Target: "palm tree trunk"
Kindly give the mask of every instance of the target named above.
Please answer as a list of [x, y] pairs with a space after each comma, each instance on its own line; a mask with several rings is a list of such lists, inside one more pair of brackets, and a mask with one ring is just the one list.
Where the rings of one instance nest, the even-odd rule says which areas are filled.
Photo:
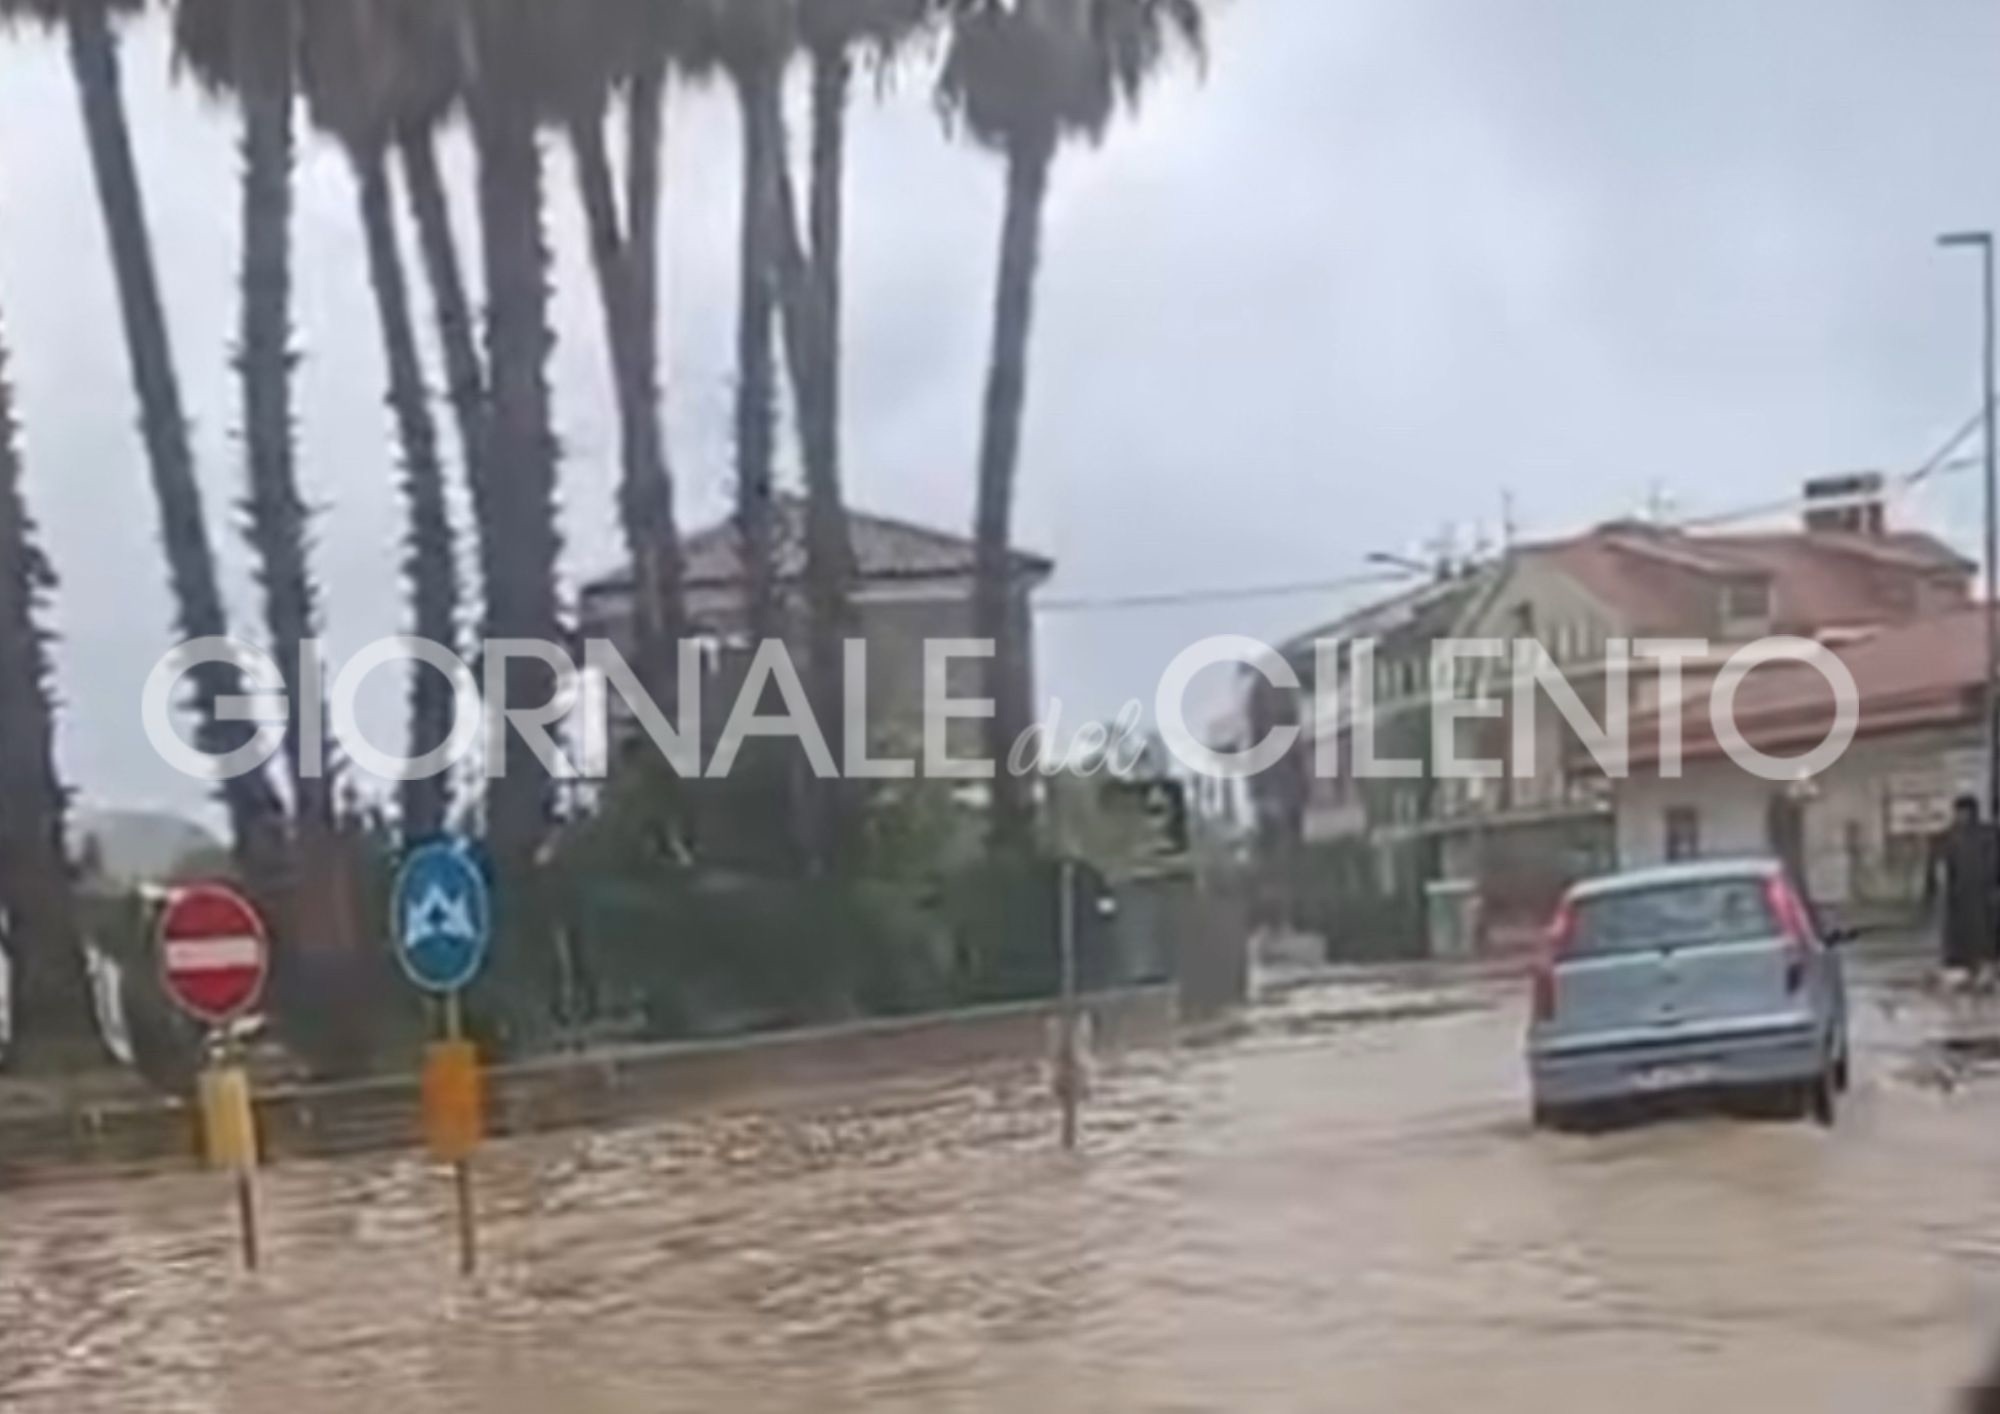
[[841, 275], [844, 238], [844, 177], [847, 113], [852, 74], [852, 61], [843, 43], [827, 41], [816, 48], [813, 55], [810, 233], [819, 303], [828, 342], [823, 372], [829, 404], [837, 411], [840, 399], [839, 333], [841, 326]]
[[[65, 9], [70, 58], [82, 110], [92, 169], [102, 210], [153, 487], [160, 514], [179, 633], [184, 640], [224, 636], [227, 629], [158, 283], [122, 96], [117, 51], [104, 0], [75, 0]], [[251, 771], [222, 784], [237, 852], [254, 880], [271, 877], [282, 844], [278, 801], [263, 771]], [[223, 754], [244, 743], [255, 727], [220, 720], [217, 702], [244, 691], [238, 671], [217, 663], [194, 671], [198, 740], [207, 754]]]
[[[639, 461], [628, 467], [628, 481], [621, 491], [621, 509], [636, 568], [641, 559], [635, 543], [650, 546], [652, 585], [643, 587], [657, 603], [659, 630], [669, 656], [687, 630], [683, 558], [675, 519], [673, 474], [659, 423], [661, 394], [658, 353], [661, 166], [665, 147], [666, 63], [662, 57], [644, 65], [634, 77], [628, 100], [626, 269], [634, 335], [631, 378], [636, 402], [643, 408], [650, 435], [659, 448], [657, 469]], [[665, 664], [660, 701], [670, 700], [677, 680], [673, 666]]]
[[[487, 364], [490, 380], [487, 450], [491, 523], [486, 608], [486, 637], [560, 642], [555, 591], [559, 546], [554, 503], [556, 454], [546, 362], [553, 339], [549, 324], [548, 251], [542, 221], [543, 169], [533, 110], [516, 86], [488, 76], [472, 95], [487, 298]], [[488, 762], [487, 825], [493, 852], [503, 872], [525, 879], [554, 812], [550, 772], [533, 754], [498, 745], [502, 759]], [[510, 702], [527, 707], [548, 701], [554, 686], [545, 666], [516, 660], [509, 665], [506, 687]], [[496, 49], [519, 39], [512, 32], [492, 35]]]
[[1011, 564], [1011, 518], [1025, 404], [1034, 289], [1040, 256], [1042, 218], [1054, 148], [1053, 138], [1019, 138], [1008, 152], [1006, 197], [992, 341], [980, 449], [975, 537], [974, 636], [994, 642], [995, 655], [987, 665], [987, 690], [996, 707], [989, 728], [989, 752], [996, 765], [990, 826], [995, 845], [1017, 848], [1028, 840], [1032, 814], [1024, 779], [1007, 770], [1007, 756], [1029, 721], [1025, 626], [1015, 611]]
[[[410, 519], [404, 566], [414, 610], [414, 634], [447, 647], [455, 646], [459, 603], [454, 538], [446, 501], [444, 472], [410, 308], [407, 284], [395, 228], [390, 172], [383, 149], [355, 153], [361, 215], [371, 283], [381, 326], [389, 397], [403, 454], [403, 491]], [[455, 690], [447, 678], [425, 666], [414, 667], [409, 688], [410, 755], [421, 755], [448, 739], [455, 712]], [[448, 776], [442, 774], [401, 784], [402, 831], [406, 842], [437, 836], [445, 827], [449, 806]]]
[[[656, 271], [660, 88], [644, 93], [635, 85], [632, 115], [630, 236], [622, 233], [605, 135], [603, 102], [571, 116], [569, 131], [604, 323], [621, 426], [620, 515], [634, 574], [633, 615], [637, 673], [656, 703], [674, 703], [677, 645], [684, 632], [681, 561], [673, 516], [672, 480], [660, 427], [656, 343], [657, 278]], [[655, 177], [646, 181], [641, 170], [649, 166]], [[652, 209], [641, 221], [641, 205]]]
[[744, 171], [739, 239], [740, 273], [735, 429], [738, 488], [737, 528], [742, 561], [749, 635], [760, 642], [779, 633], [779, 612], [775, 579], [775, 538], [773, 469], [776, 380], [774, 364], [775, 270], [779, 244], [775, 237], [781, 138], [770, 119], [780, 110], [780, 74], [775, 60], [760, 58], [746, 63], [732, 73], [742, 113]]
[[258, 559], [270, 644], [284, 678], [289, 704], [285, 749], [295, 813], [303, 832], [320, 833], [330, 828], [333, 803], [320, 763], [306, 763], [302, 756], [304, 713], [321, 707], [304, 701], [300, 654], [315, 632], [317, 597], [308, 566], [305, 509], [298, 488], [293, 437], [290, 236], [294, 142], [296, 11], [293, 0], [257, 0], [235, 12], [244, 32], [240, 37], [238, 88], [244, 113], [242, 216], [242, 313], [237, 363], [242, 387], [247, 476], [247, 537]]
[[0, 936], [8, 945], [13, 984], [13, 1062], [22, 1069], [56, 1069], [89, 1047], [92, 1018], [65, 842], [65, 795], [56, 774], [53, 756], [53, 715], [45, 637], [36, 620], [37, 601], [54, 585], [53, 573], [36, 545], [24, 499], [5, 349], [0, 345], [0, 913], [8, 921]]
[[487, 380], [478, 348], [474, 321], [454, 232], [449, 201], [437, 159], [434, 131], [427, 126], [406, 128], [398, 136], [398, 148], [408, 186], [408, 200], [434, 308], [440, 348], [478, 535], [482, 580], [491, 578], [494, 571], [489, 531], [492, 515], [487, 473]]
[[[816, 46], [813, 58], [810, 230], [811, 253], [800, 249], [795, 198], [783, 145], [782, 110], [767, 114], [765, 123], [777, 136], [779, 283], [806, 487], [806, 573], [810, 683], [816, 716], [837, 751], [845, 740], [844, 643], [851, 624], [849, 598], [855, 568], [842, 488], [839, 419], [841, 389], [839, 316], [846, 109], [851, 69], [845, 47], [836, 41]], [[847, 793], [838, 780], [817, 783], [811, 858], [828, 867], [851, 837]]]
[[[843, 751], [847, 729], [843, 645], [853, 626], [850, 598], [856, 574], [852, 536], [844, 500], [841, 417], [844, 382], [842, 337], [846, 126], [852, 67], [846, 44], [834, 40], [816, 47], [813, 57], [810, 228], [820, 333], [817, 404], [804, 458], [808, 501], [808, 574], [814, 607], [813, 650], [821, 718], [838, 751]], [[851, 857], [859, 843], [852, 787], [842, 779], [827, 783], [827, 835], [834, 864]]]

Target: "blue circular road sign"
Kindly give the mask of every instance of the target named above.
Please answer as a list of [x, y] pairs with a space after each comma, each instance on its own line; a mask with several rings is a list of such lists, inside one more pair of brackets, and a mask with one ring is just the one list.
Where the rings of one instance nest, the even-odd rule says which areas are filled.
[[463, 988], [478, 974], [490, 949], [492, 930], [491, 901], [485, 874], [469, 841], [445, 838], [418, 847], [405, 858], [392, 898], [392, 926], [402, 967], [418, 988], [446, 994]]

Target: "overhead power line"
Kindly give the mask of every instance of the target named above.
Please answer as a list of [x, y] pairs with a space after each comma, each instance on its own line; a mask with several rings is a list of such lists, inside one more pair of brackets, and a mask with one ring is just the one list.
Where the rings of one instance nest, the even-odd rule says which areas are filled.
[[1920, 467], [1908, 475], [1904, 482], [1906, 486], [1918, 483], [1939, 471], [1956, 465], [1948, 460], [1983, 428], [1985, 412], [1983, 408], [1978, 411]]
[[[1937, 476], [1957, 473], [1982, 465], [1978, 459], [1957, 458], [1955, 454], [1983, 428], [1985, 409], [1980, 409], [1916, 468], [1895, 478], [1895, 491], [1906, 491]], [[1803, 495], [1717, 513], [1683, 519], [1677, 523], [1682, 529], [1705, 529], [1802, 509], [1810, 502]], [[1831, 498], [1823, 504], [1840, 504], [1840, 498]]]
[[[1407, 584], [1413, 576], [1412, 572], [1375, 569], [1317, 580], [1242, 586], [1228, 586], [1101, 596], [1056, 597], [1034, 604], [1036, 613], [1063, 614], [1140, 611], [1212, 604], [1293, 598], [1392, 584]], [[1982, 408], [1913, 470], [1895, 477], [1894, 491], [1905, 491], [1940, 476], [1954, 474], [1981, 466], [1980, 459], [1955, 456], [1983, 428], [1984, 412]], [[1804, 496], [1792, 496], [1677, 521], [1679, 529], [1707, 529], [1794, 511], [1811, 504], [1840, 504], [1840, 497], [1811, 502]]]
[[1203, 603], [1223, 603], [1305, 596], [1371, 586], [1407, 582], [1409, 574], [1376, 570], [1319, 580], [1260, 585], [1220, 587], [1113, 596], [1052, 598], [1036, 603], [1036, 610], [1047, 613], [1072, 613], [1139, 610], [1178, 607]]

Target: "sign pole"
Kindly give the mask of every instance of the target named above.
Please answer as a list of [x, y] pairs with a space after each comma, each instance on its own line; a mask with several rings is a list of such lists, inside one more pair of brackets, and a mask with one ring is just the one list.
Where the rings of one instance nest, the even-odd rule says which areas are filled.
[[257, 1142], [248, 1073], [236, 1048], [222, 1032], [212, 1038], [211, 1059], [200, 1080], [205, 1146], [210, 1166], [231, 1171], [236, 1200], [240, 1246], [245, 1269], [253, 1273], [260, 1268], [261, 1252], [256, 1180]]
[[260, 1251], [255, 1181], [251, 1169], [239, 1169], [237, 1176], [238, 1200], [243, 1257], [246, 1270], [256, 1272], [260, 1266]]
[[261, 1264], [255, 1171], [257, 1156], [254, 1114], [247, 1071], [224, 1035], [211, 1035], [208, 1060], [199, 1077], [198, 1088], [204, 1152], [210, 1168], [230, 1171], [235, 1192], [240, 1242], [245, 1268], [254, 1272]]
[[235, 1057], [230, 1070], [235, 1082], [226, 1087], [234, 1096], [234, 1112], [230, 1117], [231, 1123], [242, 1135], [235, 1164], [235, 1171], [242, 1253], [246, 1271], [255, 1272], [260, 1268], [261, 1252], [256, 1174], [257, 1152], [254, 1106], [252, 1102], [247, 1069], [242, 1066], [240, 1057]]
[[403, 968], [414, 985], [439, 999], [441, 1034], [427, 1049], [423, 1075], [423, 1119], [428, 1148], [434, 1161], [449, 1164], [453, 1171], [461, 1273], [469, 1277], [477, 1268], [476, 1214], [471, 1161], [484, 1133], [484, 1083], [476, 1046], [464, 1036], [463, 991], [483, 966], [492, 938], [492, 901], [475, 846], [467, 839], [441, 838], [416, 847], [406, 856], [393, 893], [392, 926]]
[[1077, 970], [1075, 920], [1076, 887], [1074, 862], [1065, 857], [1058, 866], [1059, 941], [1061, 986], [1056, 1085], [1061, 1106], [1061, 1143], [1065, 1151], [1077, 1149], [1081, 1076], [1077, 1029]]
[[220, 883], [189, 886], [170, 893], [157, 925], [156, 938], [165, 990], [184, 1012], [209, 1027], [205, 1061], [197, 1082], [204, 1154], [210, 1169], [232, 1173], [245, 1269], [257, 1271], [261, 1257], [256, 1180], [259, 1149], [249, 1076], [243, 1049], [231, 1033], [231, 1024], [256, 1006], [269, 969], [269, 941], [264, 922], [249, 898]]
[[[475, 1273], [477, 1265], [477, 1236], [471, 1160], [469, 1152], [456, 1157], [453, 1164], [456, 1195], [461, 1274], [469, 1277]], [[454, 988], [444, 998], [444, 1021], [446, 1041], [454, 1047], [463, 1046], [462, 990]]]

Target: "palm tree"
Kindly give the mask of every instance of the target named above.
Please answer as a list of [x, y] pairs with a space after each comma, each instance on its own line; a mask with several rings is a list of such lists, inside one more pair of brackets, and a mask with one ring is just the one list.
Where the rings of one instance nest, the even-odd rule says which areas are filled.
[[[780, 109], [765, 114], [765, 127], [776, 135], [777, 278], [805, 483], [805, 543], [808, 656], [816, 717], [833, 742], [845, 739], [844, 640], [852, 625], [850, 599], [855, 566], [841, 472], [841, 284], [847, 115], [856, 47], [867, 48], [880, 59], [922, 26], [928, 0], [820, 0], [800, 10], [797, 26], [811, 66], [811, 136], [806, 231], [802, 240]], [[817, 793], [812, 854], [823, 864], [853, 839], [848, 795], [839, 782], [824, 782]]]
[[[841, 380], [839, 334], [846, 112], [856, 44], [886, 48], [913, 28], [928, 9], [927, 0], [725, 0], [701, 12], [706, 25], [678, 48], [685, 66], [719, 65], [729, 77], [741, 110], [743, 159], [736, 420], [737, 522], [750, 636], [760, 639], [781, 632], [773, 472], [776, 389], [774, 319], [782, 331], [806, 484], [805, 559], [810, 690], [819, 722], [836, 744], [844, 737], [843, 640], [849, 627], [853, 555], [841, 484], [839, 420]], [[813, 122], [810, 204], [803, 238], [787, 151], [782, 85], [789, 60], [802, 43], [812, 58]], [[823, 868], [847, 838], [845, 794], [837, 781], [795, 792], [803, 807], [803, 855]]]
[[[113, 270], [154, 495], [159, 509], [179, 636], [184, 640], [226, 636], [228, 630], [196, 473], [123, 100], [111, 0], [8, 0], [16, 9], [45, 19], [62, 18]], [[222, 783], [237, 852], [252, 880], [271, 878], [283, 844], [279, 802], [265, 773], [254, 770]], [[220, 755], [240, 745], [254, 728], [221, 719], [216, 704], [244, 691], [240, 672], [225, 664], [211, 664], [192, 673], [198, 738], [204, 751]], [[119, 8], [135, 8], [130, 0], [118, 0]]]
[[741, 187], [736, 394], [734, 420], [737, 490], [736, 526], [743, 572], [747, 628], [756, 642], [780, 635], [782, 607], [778, 601], [774, 465], [777, 386], [776, 358], [779, 180], [783, 165], [782, 80], [795, 37], [795, 8], [791, 0], [719, 0], [707, 38], [712, 56], [726, 73], [737, 97], [741, 116], [743, 173]]
[[283, 675], [290, 705], [285, 747], [294, 813], [302, 831], [323, 833], [331, 828], [333, 795], [322, 772], [303, 764], [303, 729], [306, 705], [300, 653], [317, 631], [317, 595], [307, 556], [307, 515], [298, 487], [293, 433], [290, 238], [298, 36], [297, 0], [180, 0], [175, 20], [177, 52], [210, 91], [234, 94], [242, 110], [241, 309], [236, 365], [241, 384], [247, 489], [247, 537], [256, 555], [271, 648]]
[[[557, 457], [546, 362], [553, 340], [549, 320], [549, 251], [543, 227], [543, 166], [536, 125], [544, 97], [539, 65], [562, 18], [543, 0], [467, 0], [472, 67], [467, 94], [477, 152], [480, 223], [487, 296], [486, 365], [489, 382], [484, 454], [488, 522], [484, 527], [486, 638], [559, 641], [556, 580], [559, 545], [554, 503]], [[489, 778], [486, 815], [489, 840], [504, 876], [525, 877], [553, 817], [553, 793], [546, 765], [517, 751]], [[552, 686], [545, 668], [516, 660], [508, 666], [509, 700], [526, 705], [547, 700]]]
[[988, 666], [988, 694], [996, 703], [988, 746], [996, 765], [992, 827], [996, 843], [1012, 846], [1026, 841], [1030, 820], [1024, 782], [1005, 768], [1007, 754], [1028, 723], [1023, 626], [1012, 611], [1011, 522], [1026, 394], [1034, 295], [1050, 171], [1062, 141], [1075, 136], [1097, 139], [1121, 102], [1134, 103], [1177, 39], [1200, 56], [1204, 46], [1204, 24], [1199, 0], [958, 0], [951, 44], [940, 80], [940, 102], [979, 143], [1003, 155], [1007, 177], [994, 317], [978, 463], [974, 612], [976, 636], [994, 641], [997, 651]]
[[[566, 119], [599, 294], [621, 431], [620, 519], [633, 571], [633, 622], [637, 672], [655, 701], [671, 703], [676, 693], [676, 651], [686, 626], [682, 561], [675, 519], [672, 473], [661, 424], [658, 358], [658, 228], [665, 85], [678, 17], [668, 6], [602, 2], [570, 4], [572, 49], [568, 59]], [[621, 81], [626, 89], [626, 187], [622, 217], [604, 131], [609, 93]]]
[[4, 343], [0, 343], [0, 913], [9, 921], [3, 937], [12, 963], [15, 1061], [24, 1068], [53, 1068], [72, 1047], [80, 1049], [90, 1033], [91, 1017], [65, 840], [65, 796], [53, 762], [53, 712], [45, 634], [37, 622], [37, 602], [55, 586], [51, 567], [34, 541], [34, 527], [25, 506]]
[[[447, 507], [445, 473], [418, 345], [395, 220], [393, 183], [388, 156], [399, 122], [430, 99], [423, 35], [409, 33], [416, 26], [434, 23], [440, 12], [428, 4], [412, 6], [399, 0], [306, 0], [302, 74], [313, 119], [342, 143], [354, 172], [370, 282], [380, 326], [391, 409], [402, 453], [404, 494], [409, 520], [403, 569], [410, 588], [415, 636], [453, 647], [460, 603], [453, 529]], [[411, 754], [427, 753], [448, 738], [456, 708], [453, 684], [437, 672], [419, 666], [410, 676], [409, 733]], [[402, 783], [400, 814], [404, 838], [419, 841], [443, 831], [450, 807], [448, 778], [441, 774]]]
[[[709, 0], [702, 26], [683, 47], [682, 65], [698, 71], [717, 66], [726, 76], [739, 104], [742, 154], [736, 388], [734, 418], [737, 501], [735, 521], [747, 634], [754, 643], [787, 636], [788, 606], [781, 597], [779, 560], [790, 561], [790, 546], [779, 543], [792, 524], [778, 517], [775, 475], [779, 327], [789, 256], [796, 306], [786, 322], [791, 336], [786, 353], [801, 396], [801, 431], [805, 426], [803, 402], [818, 391], [811, 360], [820, 341], [806, 326], [817, 312], [797, 300], [802, 288], [795, 219], [784, 207], [787, 188], [782, 81], [799, 38], [799, 0]], [[769, 758], [783, 781], [783, 802], [770, 802], [789, 816], [797, 856], [816, 869], [826, 858], [828, 787], [809, 779], [803, 757]]]
[[780, 287], [797, 400], [801, 451], [808, 493], [808, 573], [818, 616], [844, 619], [847, 584], [853, 573], [852, 547], [847, 532], [840, 471], [841, 339], [841, 280], [845, 218], [844, 188], [847, 116], [857, 47], [884, 63], [898, 45], [922, 30], [932, 0], [819, 0], [800, 11], [799, 31], [811, 65], [809, 190], [805, 237], [801, 241], [790, 167], [781, 150], [778, 170]]
[[407, 187], [408, 203], [429, 288], [448, 393], [457, 429], [477, 534], [481, 579], [495, 575], [489, 531], [492, 520], [487, 467], [487, 382], [456, 237], [450, 202], [435, 146], [441, 125], [464, 94], [464, 56], [453, 6], [438, 3], [397, 6], [399, 71], [407, 77], [394, 139]]

